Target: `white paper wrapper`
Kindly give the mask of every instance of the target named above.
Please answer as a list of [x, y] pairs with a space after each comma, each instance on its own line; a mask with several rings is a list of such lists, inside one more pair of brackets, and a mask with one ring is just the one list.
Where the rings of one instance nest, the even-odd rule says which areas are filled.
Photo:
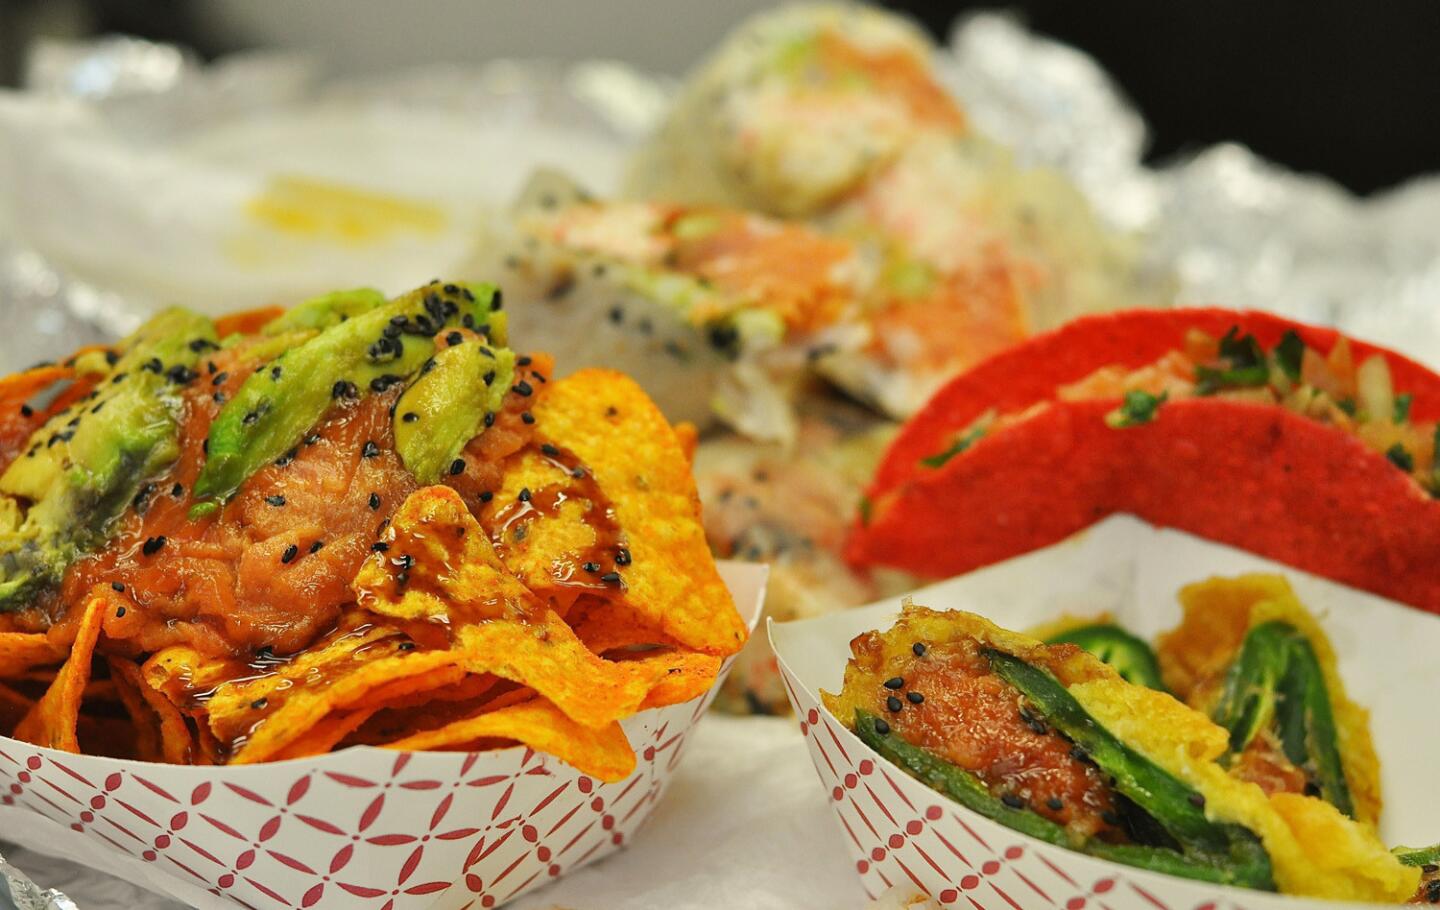
[[[205, 910], [240, 907], [371, 907], [387, 910], [497, 906], [624, 846], [652, 812], [684, 753], [687, 738], [714, 696], [708, 695], [683, 704], [643, 712], [621, 722], [639, 759], [636, 771], [623, 782], [604, 784], [545, 754], [521, 747], [482, 753], [412, 753], [360, 747], [312, 759], [239, 767], [182, 767], [73, 755], [0, 738], [0, 832], [31, 849], [75, 860]], [[723, 562], [720, 570], [744, 618], [753, 628], [763, 599], [765, 567]]]
[[[913, 593], [917, 605], [976, 612], [1009, 629], [1023, 629], [1067, 613], [1082, 616], [1111, 611], [1118, 623], [1148, 639], [1180, 622], [1176, 592], [1185, 584], [1213, 576], [1258, 571], [1282, 573], [1324, 627], [1333, 644], [1350, 698], [1371, 710], [1372, 731], [1381, 762], [1385, 806], [1380, 833], [1387, 844], [1428, 844], [1435, 840], [1432, 757], [1440, 740], [1428, 723], [1435, 691], [1440, 691], [1440, 668], [1432, 656], [1440, 646], [1440, 621], [1435, 616], [1242, 552], [1175, 531], [1158, 529], [1129, 516], [1115, 516], [1064, 542]], [[890, 628], [899, 613], [898, 599], [847, 612], [770, 627], [769, 634], [818, 773], [866, 891], [876, 897], [893, 886], [916, 886], [944, 907], [1035, 908], [1154, 910], [1158, 907], [1346, 908], [1357, 904], [1301, 899], [1188, 881], [1114, 864], [1037, 841], [963, 808], [911, 778], [871, 751], [821, 705], [818, 690], [839, 692], [852, 638], [863, 631]]]

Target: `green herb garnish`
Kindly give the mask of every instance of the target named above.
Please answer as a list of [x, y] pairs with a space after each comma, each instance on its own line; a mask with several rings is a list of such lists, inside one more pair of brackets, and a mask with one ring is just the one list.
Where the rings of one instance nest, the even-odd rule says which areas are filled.
[[1394, 401], [1393, 422], [1396, 424], [1404, 424], [1408, 419], [1413, 399], [1413, 395], [1409, 393], [1403, 393], [1396, 396]]
[[1287, 330], [1274, 350], [1274, 357], [1277, 364], [1288, 378], [1292, 380], [1299, 380], [1305, 344], [1294, 330]]
[[1256, 387], [1266, 385], [1269, 379], [1269, 366], [1263, 350], [1252, 334], [1240, 336], [1238, 327], [1233, 325], [1219, 342], [1219, 355], [1224, 367], [1199, 366], [1196, 371], [1198, 395], [1208, 395], [1225, 388]]
[[1106, 416], [1106, 424], [1113, 428], [1125, 428], [1152, 422], [1159, 408], [1168, 398], [1168, 392], [1157, 396], [1141, 390], [1134, 390], [1126, 393], [1122, 404], [1116, 411]]
[[941, 452], [921, 459], [921, 464], [927, 467], [934, 468], [941, 467], [954, 457], [962, 453], [984, 436], [985, 431], [984, 427], [977, 427], [957, 438], [948, 448]]
[[1395, 443], [1385, 453], [1387, 458], [1399, 468], [1408, 473], [1414, 471], [1414, 457], [1401, 443]]

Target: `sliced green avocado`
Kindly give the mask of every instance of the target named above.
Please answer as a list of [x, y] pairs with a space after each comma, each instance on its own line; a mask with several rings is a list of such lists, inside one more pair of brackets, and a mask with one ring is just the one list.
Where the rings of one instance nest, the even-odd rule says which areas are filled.
[[122, 353], [110, 373], [90, 397], [57, 414], [31, 436], [29, 448], [0, 477], [0, 612], [27, 606], [37, 591], [56, 582], [75, 559], [103, 544], [144, 481], [172, 463], [179, 455], [180, 390], [195, 378], [194, 366], [217, 342], [212, 322], [204, 317], [178, 308], [161, 313], [116, 347]]
[[469, 325], [500, 344], [504, 343], [504, 314], [496, 311], [499, 299], [492, 285], [431, 284], [321, 331], [318, 335], [285, 351], [251, 376], [222, 408], [209, 430], [207, 459], [193, 491], [195, 499], [227, 500], [253, 472], [298, 444], [336, 399], [361, 396], [403, 382], [436, 353], [435, 332], [448, 328]]
[[381, 291], [371, 288], [335, 291], [306, 300], [270, 322], [261, 330], [263, 334], [273, 336], [299, 329], [323, 330], [385, 305], [388, 300]]
[[431, 484], [439, 480], [469, 440], [481, 430], [486, 413], [497, 410], [514, 377], [514, 352], [506, 348], [493, 348], [485, 344], [468, 341], [439, 351], [396, 403], [394, 429], [396, 448], [406, 466], [422, 484]]

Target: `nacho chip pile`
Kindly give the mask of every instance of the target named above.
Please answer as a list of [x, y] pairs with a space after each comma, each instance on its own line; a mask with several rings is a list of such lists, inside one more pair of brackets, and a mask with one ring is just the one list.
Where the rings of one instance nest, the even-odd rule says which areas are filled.
[[[188, 764], [256, 763], [315, 755], [355, 744], [412, 750], [480, 750], [522, 743], [606, 781], [628, 776], [636, 760], [618, 721], [642, 710], [687, 701], [703, 693], [748, 636], [706, 546], [685, 443], [635, 383], [619, 373], [591, 370], [553, 381], [548, 357], [516, 357], [510, 385], [438, 478], [416, 478], [395, 439], [417, 416], [406, 410], [409, 388], [444, 363], [445, 347], [471, 344], [504, 360], [503, 329], [473, 323], [446, 333], [447, 293], [462, 303], [469, 289], [421, 289], [435, 318], [437, 357], [368, 387], [327, 383], [320, 417], [275, 459], [256, 466], [230, 495], [201, 496], [226, 402], [254, 395], [247, 387], [299, 360], [298, 348], [328, 329], [306, 323], [318, 310], [223, 320], [195, 364], [175, 374], [177, 452], [52, 584], [0, 618], [0, 733], [61, 750]], [[108, 382], [125, 343], [88, 378], [72, 364], [34, 371], [0, 382], [0, 399], [18, 415], [0, 422], [0, 447], [8, 464], [53, 432], [67, 405]], [[57, 382], [69, 384], [47, 409], [25, 403]], [[17, 533], [0, 536], [0, 560], [27, 545]], [[269, 431], [263, 404], [238, 423]], [[404, 346], [414, 327], [384, 335]], [[5, 499], [5, 508], [36, 509], [23, 498]]]

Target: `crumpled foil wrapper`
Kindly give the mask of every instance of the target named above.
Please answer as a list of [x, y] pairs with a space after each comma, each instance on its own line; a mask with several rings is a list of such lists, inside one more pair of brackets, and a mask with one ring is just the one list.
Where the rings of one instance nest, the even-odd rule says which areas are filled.
[[[1036, 35], [1013, 17], [983, 12], [958, 21], [936, 64], [980, 130], [1012, 147], [1023, 164], [1055, 168], [1071, 177], [1111, 225], [1144, 234], [1149, 264], [1176, 274], [1179, 302], [1263, 309], [1327, 324], [1433, 362], [1440, 360], [1440, 177], [1423, 177], [1369, 198], [1358, 198], [1324, 177], [1294, 173], [1233, 144], [1218, 145], [1155, 169], [1141, 165], [1147, 139], [1143, 119], [1095, 60], [1077, 50]], [[97, 114], [118, 130], [174, 142], [257, 111], [286, 110], [292, 122], [303, 122], [311, 111], [349, 110], [359, 118], [419, 110], [455, 115], [506, 138], [491, 160], [465, 160], [456, 166], [495, 171], [490, 206], [504, 206], [530, 168], [542, 164], [565, 166], [600, 194], [616, 189], [621, 161], [661, 117], [675, 82], [609, 60], [563, 65], [540, 61], [495, 61], [478, 65], [434, 67], [338, 82], [321, 81], [307, 60], [271, 55], [244, 55], [205, 66], [179, 48], [126, 38], [42, 44], [31, 50], [24, 92], [67, 109]], [[122, 289], [101, 269], [57, 266], [25, 222], [0, 198], [0, 371], [8, 372], [129, 330], [167, 294], [131, 281]], [[175, 905], [132, 886], [56, 860], [7, 848], [42, 880], [83, 896], [82, 903], [161, 910]], [[73, 908], [65, 894], [40, 889], [0, 858], [0, 908]], [[355, 283], [341, 273], [330, 287]]]
[[0, 853], [0, 910], [77, 910], [77, 905], [64, 893], [55, 889], [42, 889], [16, 867], [12, 865]]

